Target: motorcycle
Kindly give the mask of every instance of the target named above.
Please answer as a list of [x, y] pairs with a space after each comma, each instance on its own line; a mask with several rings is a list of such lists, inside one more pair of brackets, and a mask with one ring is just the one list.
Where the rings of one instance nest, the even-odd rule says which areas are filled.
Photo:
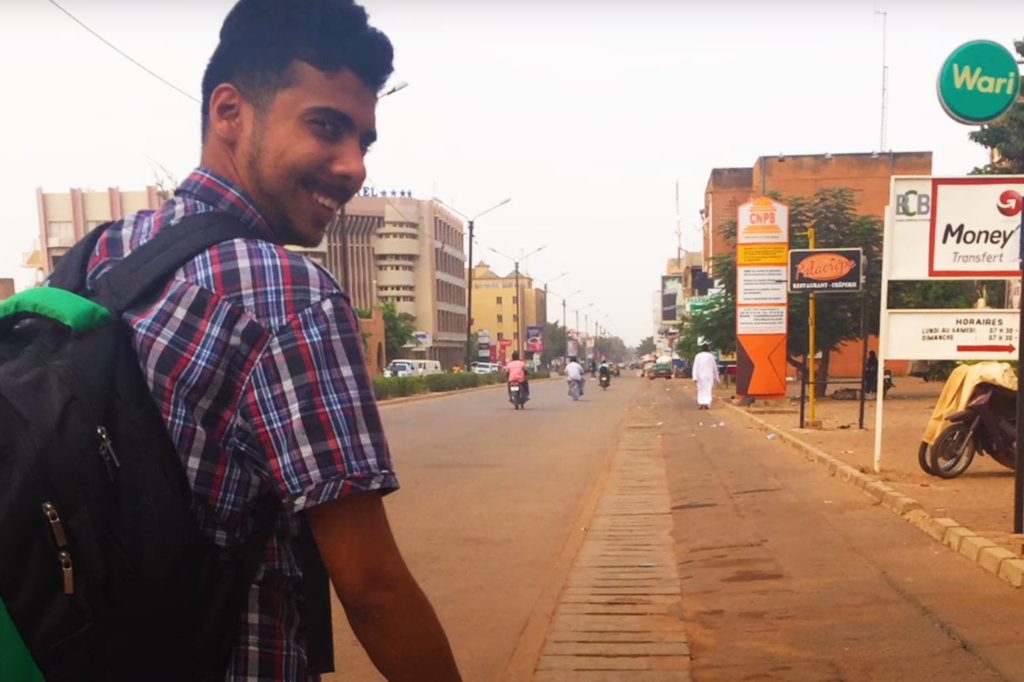
[[515, 410], [524, 409], [528, 399], [522, 386], [516, 381], [511, 381], [508, 388], [510, 401], [513, 405]]
[[607, 374], [603, 374], [600, 378], [600, 382], [599, 384], [603, 390], [607, 390], [610, 385], [610, 376]]
[[1003, 387], [987, 383], [979, 383], [975, 388], [965, 409], [948, 417], [951, 425], [940, 433], [930, 451], [930, 473], [944, 479], [956, 478], [966, 471], [976, 454], [987, 454], [1000, 464], [1010, 469], [1014, 468], [1016, 448], [1016, 396], [1014, 392]]
[[578, 401], [582, 394], [582, 389], [581, 382], [577, 380], [570, 380], [569, 395], [573, 401]]

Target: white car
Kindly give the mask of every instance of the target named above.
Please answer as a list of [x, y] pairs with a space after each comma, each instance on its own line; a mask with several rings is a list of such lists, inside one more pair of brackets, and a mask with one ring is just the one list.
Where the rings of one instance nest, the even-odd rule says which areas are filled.
[[494, 374], [500, 372], [500, 365], [497, 363], [490, 363], [478, 362], [471, 365], [473, 373], [484, 375], [489, 374]]
[[413, 372], [412, 364], [400, 361], [393, 361], [384, 369], [384, 377], [407, 377], [412, 376]]

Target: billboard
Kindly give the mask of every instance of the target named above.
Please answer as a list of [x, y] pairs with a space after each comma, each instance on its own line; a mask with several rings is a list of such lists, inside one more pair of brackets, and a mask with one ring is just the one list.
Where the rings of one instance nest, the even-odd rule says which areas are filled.
[[566, 342], [566, 357], [578, 357], [579, 353], [578, 350], [578, 340], [570, 338]]
[[528, 326], [526, 329], [527, 340], [526, 338], [526, 350], [530, 352], [543, 352], [543, 327], [539, 326]]
[[668, 275], [661, 278], [662, 283], [661, 288], [661, 322], [670, 321], [674, 322], [680, 319], [679, 310], [679, 304], [681, 300], [682, 288], [682, 276], [678, 275]]

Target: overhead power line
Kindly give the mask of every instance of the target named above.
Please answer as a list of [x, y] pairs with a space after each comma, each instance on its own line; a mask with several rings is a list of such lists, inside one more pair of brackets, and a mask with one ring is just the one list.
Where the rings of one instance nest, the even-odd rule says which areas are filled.
[[47, 0], [53, 5], [94, 36], [116, 52], [130, 61], [144, 71], [181, 94], [197, 103], [201, 103], [201, 101], [192, 95], [171, 83], [137, 61], [114, 45], [84, 23], [59, 4], [54, 0]]

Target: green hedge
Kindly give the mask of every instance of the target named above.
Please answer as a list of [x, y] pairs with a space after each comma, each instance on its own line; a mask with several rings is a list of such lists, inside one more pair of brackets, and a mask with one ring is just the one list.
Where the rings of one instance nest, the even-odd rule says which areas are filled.
[[[372, 377], [372, 383], [377, 400], [385, 400], [431, 392], [435, 393], [456, 391], [483, 386], [507, 383], [507, 375], [503, 373], [481, 375], [469, 372], [462, 373], [449, 373], [429, 375], [421, 377]], [[543, 371], [530, 374], [529, 379], [540, 379], [549, 378], [550, 372]]]

